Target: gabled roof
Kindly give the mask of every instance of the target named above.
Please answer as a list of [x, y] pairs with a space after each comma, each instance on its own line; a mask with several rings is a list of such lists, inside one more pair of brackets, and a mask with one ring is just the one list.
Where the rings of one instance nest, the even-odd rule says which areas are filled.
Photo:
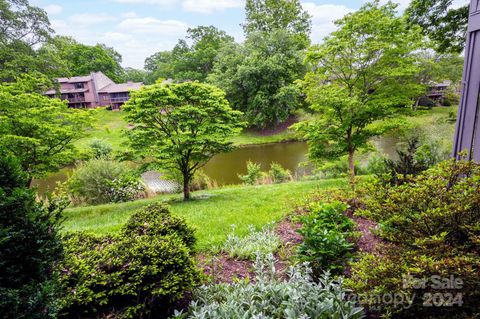
[[77, 76], [69, 78], [59, 78], [57, 79], [59, 83], [71, 83], [86, 82], [90, 81], [92, 78], [91, 74], [87, 76]]
[[115, 93], [128, 92], [132, 90], [136, 90], [140, 89], [143, 84], [144, 83], [138, 82], [128, 82], [126, 83], [116, 84], [114, 83], [110, 84], [103, 88], [98, 91], [98, 93]]

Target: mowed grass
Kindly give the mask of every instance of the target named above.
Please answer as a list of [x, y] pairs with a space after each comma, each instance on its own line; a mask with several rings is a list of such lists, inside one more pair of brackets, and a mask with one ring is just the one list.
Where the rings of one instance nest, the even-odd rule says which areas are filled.
[[124, 119], [124, 112], [120, 111], [110, 111], [103, 108], [99, 108], [92, 111], [94, 119], [93, 128], [86, 132], [87, 136], [76, 142], [75, 145], [78, 149], [83, 150], [88, 149], [93, 140], [97, 139], [102, 140], [111, 145], [114, 150], [120, 151], [125, 149], [127, 144], [127, 139], [124, 134], [124, 131], [129, 127]]
[[[128, 125], [124, 118], [126, 114], [122, 111], [110, 111], [104, 108], [100, 108], [93, 110], [94, 121], [93, 128], [86, 132], [87, 136], [76, 142], [75, 144], [79, 150], [84, 151], [88, 149], [93, 140], [97, 139], [102, 140], [110, 144], [115, 151], [122, 151], [126, 149], [128, 145], [124, 132], [128, 129]], [[294, 140], [298, 138], [295, 131], [289, 129], [270, 135], [263, 135], [245, 131], [232, 139], [233, 143], [238, 146], [274, 143]]]
[[126, 203], [76, 208], [66, 210], [64, 214], [66, 218], [63, 231], [85, 231], [100, 235], [117, 232], [127, 220], [134, 211], [148, 204], [156, 202], [169, 201], [173, 214], [185, 218], [188, 224], [195, 227], [199, 250], [210, 250], [221, 245], [235, 224], [235, 233], [242, 236], [247, 234], [249, 225], [253, 225], [258, 229], [269, 223], [278, 221], [291, 212], [295, 205], [314, 191], [323, 189], [347, 187], [346, 181], [342, 179], [296, 182], [272, 185], [250, 186], [239, 186], [199, 192], [195, 192], [193, 196], [201, 198], [188, 202], [182, 202], [179, 195], [171, 195], [159, 196], [155, 198]]

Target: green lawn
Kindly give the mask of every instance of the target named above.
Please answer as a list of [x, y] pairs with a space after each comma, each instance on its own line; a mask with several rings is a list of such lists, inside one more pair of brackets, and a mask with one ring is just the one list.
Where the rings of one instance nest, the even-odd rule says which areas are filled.
[[[172, 202], [171, 207], [173, 213], [186, 219], [188, 223], [197, 229], [198, 249], [203, 250], [213, 249], [222, 243], [231, 229], [231, 225], [235, 225], [237, 235], [243, 235], [247, 233], [249, 224], [259, 228], [272, 221], [279, 221], [291, 211], [293, 206], [312, 192], [318, 189], [322, 189], [343, 187], [347, 185], [344, 179], [296, 182], [273, 185], [251, 186], [240, 186], [200, 192], [195, 193], [195, 197], [203, 194], [205, 198], [187, 202], [176, 200]], [[105, 234], [118, 231], [128, 218], [136, 209], [153, 202], [179, 199], [180, 195], [167, 195], [145, 200], [126, 203], [68, 209], [65, 213], [64, 231], [86, 231], [98, 234]]]
[[87, 132], [88, 136], [76, 142], [76, 146], [81, 150], [84, 150], [88, 148], [90, 143], [95, 139], [99, 139], [111, 144], [114, 150], [124, 150], [127, 139], [123, 136], [123, 131], [127, 129], [127, 125], [124, 119], [123, 120], [124, 113], [120, 111], [110, 111], [103, 108], [100, 108], [93, 111], [95, 120], [93, 129], [92, 129]]
[[[113, 149], [117, 151], [125, 150], [127, 140], [122, 133], [128, 128], [122, 111], [109, 111], [104, 108], [100, 108], [93, 111], [95, 120], [93, 129], [92, 129], [87, 132], [88, 136], [76, 142], [75, 144], [80, 150], [84, 150], [88, 148], [90, 143], [95, 139], [100, 139], [112, 145]], [[294, 130], [286, 130], [279, 133], [265, 136], [246, 131], [235, 137], [233, 139], [234, 144], [238, 146], [247, 145], [272, 143], [295, 140], [296, 136]]]

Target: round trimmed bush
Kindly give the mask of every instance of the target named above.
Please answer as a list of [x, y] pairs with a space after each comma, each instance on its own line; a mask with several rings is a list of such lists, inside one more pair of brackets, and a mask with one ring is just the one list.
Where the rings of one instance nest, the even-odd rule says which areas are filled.
[[62, 302], [62, 316], [67, 318], [74, 317], [145, 318], [166, 318], [171, 313], [176, 303], [184, 297], [185, 293], [195, 287], [199, 276], [189, 247], [194, 245], [193, 232], [182, 219], [171, 216], [166, 207], [155, 205], [135, 213], [120, 233], [115, 236], [98, 237], [90, 234], [82, 233], [69, 234], [65, 238], [65, 259], [60, 266], [62, 284], [67, 288], [67, 293]]

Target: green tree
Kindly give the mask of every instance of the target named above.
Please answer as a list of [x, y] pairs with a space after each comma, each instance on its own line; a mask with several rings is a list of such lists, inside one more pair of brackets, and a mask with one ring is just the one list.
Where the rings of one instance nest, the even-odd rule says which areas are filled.
[[160, 51], [147, 58], [146, 58], [144, 67], [148, 74], [147, 73], [145, 84], [151, 84], [155, 83], [159, 79], [170, 79], [174, 77], [173, 72], [173, 66], [172, 51]]
[[48, 65], [42, 61], [40, 56], [37, 56], [36, 47], [48, 41], [53, 33], [46, 12], [38, 7], [32, 6], [25, 0], [0, 0], [0, 82], [12, 82], [18, 74], [30, 72], [39, 71], [43, 73], [50, 68], [55, 66], [55, 64]]
[[166, 169], [174, 170], [182, 175], [184, 197], [185, 201], [190, 199], [190, 182], [196, 171], [208, 162], [215, 154], [232, 150], [231, 137], [239, 132], [244, 124], [240, 122], [241, 113], [230, 108], [224, 92], [214, 86], [193, 82], [188, 82], [180, 84], [157, 84], [146, 86], [132, 94], [131, 99], [124, 105], [124, 110], [127, 114], [127, 120], [135, 126], [128, 133], [132, 145], [137, 152], [146, 157], [155, 158], [158, 163]]
[[262, 127], [274, 126], [285, 121], [300, 104], [300, 93], [294, 82], [305, 74], [305, 68], [303, 64], [304, 54], [295, 36], [283, 30], [277, 30], [270, 33], [255, 33], [250, 35], [244, 45], [233, 44], [223, 49], [219, 55], [213, 73], [209, 76], [208, 81], [226, 91], [228, 99], [233, 107], [243, 112], [250, 126]]
[[53, 30], [50, 25], [46, 12], [40, 8], [33, 6], [31, 6], [27, 0], [0, 0], [0, 44], [5, 45], [20, 41], [24, 42], [30, 47], [44, 42], [49, 39], [53, 32]]
[[303, 9], [299, 0], [247, 0], [245, 8], [246, 12], [246, 21], [243, 25], [244, 30], [246, 35], [258, 32], [265, 33], [270, 33], [279, 30], [285, 30], [300, 37], [305, 43], [309, 42], [308, 38], [311, 30], [311, 16]]
[[[197, 80], [203, 82], [212, 70], [217, 55], [220, 49], [226, 44], [233, 43], [234, 39], [222, 31], [213, 26], [197, 26], [199, 27], [187, 29], [187, 39], [181, 39], [176, 45], [171, 52], [167, 51], [158, 52], [145, 60], [145, 68], [153, 73], [154, 77], [167, 79], [171, 78], [177, 81]], [[191, 42], [191, 46], [186, 42]]]
[[144, 70], [131, 68], [127, 67], [124, 71], [123, 81], [125, 82], [129, 81], [136, 82], [140, 82], [145, 83], [147, 80], [147, 72]]
[[424, 35], [428, 36], [435, 44], [436, 51], [440, 53], [460, 53], [464, 50], [469, 10], [469, 4], [458, 7], [453, 6], [454, 0], [412, 0], [405, 13], [410, 23], [414, 25], [419, 25], [423, 28]]
[[14, 83], [0, 85], [0, 145], [14, 154], [19, 160], [23, 169], [32, 177], [41, 176], [47, 172], [53, 171], [69, 163], [74, 159], [75, 149], [72, 142], [82, 137], [85, 131], [91, 125], [91, 117], [89, 111], [68, 108], [66, 103], [58, 99], [51, 99], [41, 94], [52, 84], [45, 78], [37, 75], [23, 75]]
[[0, 312], [3, 318], [9, 319], [24, 318], [36, 319], [56, 318], [57, 308], [57, 300], [60, 296], [61, 290], [54, 269], [54, 265], [62, 256], [62, 244], [59, 233], [61, 213], [67, 203], [60, 201], [50, 201], [49, 205], [37, 201], [35, 192], [25, 186], [29, 180], [28, 175], [22, 170], [19, 162], [4, 149], [0, 149], [0, 293]]
[[110, 78], [117, 83], [122, 81], [124, 76], [124, 71], [121, 65], [122, 59], [121, 55], [112, 48], [108, 47], [103, 44], [99, 44], [92, 46], [82, 44], [70, 37], [62, 36], [56, 36], [43, 47], [40, 51], [49, 51], [53, 55], [57, 56], [59, 60], [63, 61], [69, 70], [68, 75], [73, 76], [78, 76], [87, 75], [93, 72], [101, 71]]
[[326, 38], [323, 44], [314, 46], [309, 51], [307, 55], [308, 62], [315, 67], [306, 76], [303, 82], [304, 91], [313, 111], [319, 115], [316, 119], [296, 125], [297, 129], [303, 132], [308, 140], [310, 157], [314, 159], [335, 159], [348, 153], [351, 182], [355, 181], [354, 156], [356, 151], [365, 146], [370, 138], [382, 134], [389, 125], [379, 125], [378, 121], [393, 115], [398, 106], [410, 104], [418, 87], [412, 76], [418, 72], [414, 51], [420, 47], [422, 36], [417, 28], [409, 28], [404, 19], [396, 16], [395, 6], [391, 2], [381, 7], [377, 1], [366, 5], [354, 13], [346, 16], [335, 23], [339, 29]]

